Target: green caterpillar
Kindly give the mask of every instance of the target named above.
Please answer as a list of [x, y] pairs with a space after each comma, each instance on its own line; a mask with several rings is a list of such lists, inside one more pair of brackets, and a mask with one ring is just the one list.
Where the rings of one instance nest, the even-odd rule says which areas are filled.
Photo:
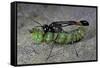
[[63, 32], [55, 33], [49, 32], [45, 33], [41, 30], [36, 28], [33, 28], [31, 35], [32, 35], [32, 40], [33, 38], [34, 43], [43, 43], [41, 42], [50, 43], [52, 42], [62, 44], [66, 44], [79, 41], [80, 40], [85, 36], [85, 28], [83, 27], [78, 27], [77, 29], [67, 32]]
[[[77, 42], [79, 41], [85, 36], [86, 30], [84, 27], [84, 26], [88, 26], [89, 24], [87, 21], [83, 20], [82, 20], [78, 22], [74, 21], [60, 21], [54, 22], [49, 25], [45, 24], [43, 26], [39, 23], [35, 21], [37, 23], [41, 25], [37, 27], [43, 27], [41, 28], [43, 29], [39, 29], [36, 27], [33, 28], [30, 32], [32, 36], [32, 38], [35, 44], [36, 43], [43, 43], [41, 42], [50, 43], [65, 44], [67, 44]], [[62, 27], [68, 26], [69, 25], [77, 25], [78, 27], [78, 28], [71, 31], [67, 31], [67, 32], [62, 29]]]

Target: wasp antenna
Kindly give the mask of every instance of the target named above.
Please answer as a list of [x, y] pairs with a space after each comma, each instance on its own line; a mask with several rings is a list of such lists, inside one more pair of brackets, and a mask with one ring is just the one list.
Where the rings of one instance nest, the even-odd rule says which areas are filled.
[[42, 26], [40, 23], [34, 20], [33, 21], [41, 26]]
[[42, 26], [34, 26], [37, 27], [44, 27]]
[[74, 45], [73, 46], [76, 53], [76, 56], [79, 57], [78, 53]]
[[41, 27], [42, 28], [44, 26], [33, 26], [36, 27]]

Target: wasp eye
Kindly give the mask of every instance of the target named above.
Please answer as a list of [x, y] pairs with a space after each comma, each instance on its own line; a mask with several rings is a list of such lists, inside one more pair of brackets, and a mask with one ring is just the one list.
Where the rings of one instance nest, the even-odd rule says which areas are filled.
[[89, 26], [89, 25], [88, 21], [84, 20], [81, 20], [80, 23], [84, 26]]

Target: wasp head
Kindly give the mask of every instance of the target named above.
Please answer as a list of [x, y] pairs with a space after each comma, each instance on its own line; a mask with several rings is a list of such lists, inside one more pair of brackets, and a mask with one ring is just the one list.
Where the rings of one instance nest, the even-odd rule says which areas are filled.
[[48, 32], [49, 28], [50, 27], [46, 24], [45, 23], [42, 27], [45, 33]]

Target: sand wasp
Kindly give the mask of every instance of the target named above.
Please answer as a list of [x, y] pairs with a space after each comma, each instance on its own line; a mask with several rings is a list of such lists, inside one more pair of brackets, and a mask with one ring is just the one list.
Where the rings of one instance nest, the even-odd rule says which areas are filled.
[[[43, 43], [41, 42], [49, 43], [53, 42], [54, 43], [62, 44], [66, 44], [74, 42], [78, 42], [79, 41], [85, 36], [85, 33], [86, 29], [85, 31], [84, 26], [89, 26], [89, 25], [88, 21], [84, 20], [82, 20], [78, 22], [74, 21], [58, 21], [52, 22], [52, 23], [48, 25], [46, 24], [42, 25], [38, 22], [36, 21], [34, 21], [40, 25], [38, 26], [33, 27], [35, 28], [31, 28], [33, 29], [28, 31], [32, 34], [32, 38], [34, 42], [35, 43]], [[71, 31], [66, 32], [68, 31], [64, 31], [62, 27], [71, 26], [71, 25], [75, 25], [80, 26], [76, 29]], [[38, 29], [38, 27], [41, 27], [41, 29]]]

